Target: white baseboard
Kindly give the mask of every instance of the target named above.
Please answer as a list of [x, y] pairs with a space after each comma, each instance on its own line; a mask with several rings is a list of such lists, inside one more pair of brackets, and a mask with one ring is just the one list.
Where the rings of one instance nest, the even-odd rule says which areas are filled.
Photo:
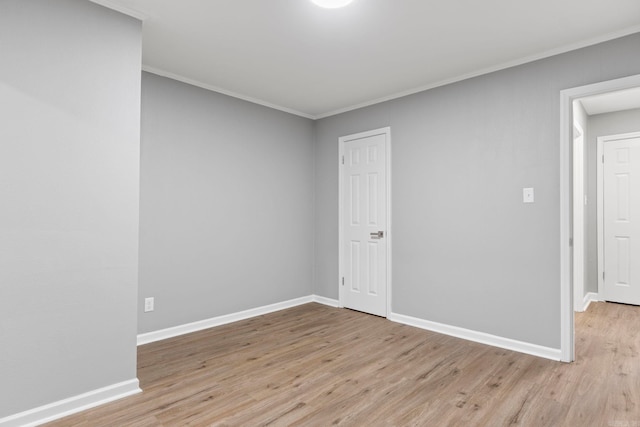
[[595, 302], [599, 301], [599, 298], [598, 293], [590, 292], [584, 296], [583, 302], [583, 306], [581, 311], [586, 311], [589, 306], [591, 302]]
[[[303, 297], [239, 312], [212, 318], [138, 335], [137, 340], [138, 346], [230, 323], [313, 302], [333, 307], [340, 307], [339, 301], [316, 295], [311, 295]], [[537, 356], [553, 360], [560, 360], [561, 354], [560, 350], [514, 340], [493, 335], [403, 315], [392, 312], [388, 319], [392, 321], [468, 340]]]
[[315, 295], [311, 295], [282, 302], [221, 316], [155, 331], [137, 335], [137, 344], [142, 345], [174, 337], [246, 319], [313, 302], [328, 305], [334, 307], [338, 307], [338, 302], [331, 299]]
[[447, 335], [492, 346], [536, 356], [557, 361], [561, 360], [561, 353], [560, 349], [556, 349], [510, 339], [468, 329], [452, 326], [394, 313], [387, 318], [392, 321]]
[[312, 295], [313, 301], [324, 305], [336, 308], [340, 307], [339, 301], [337, 300], [324, 297], [316, 295]]
[[[131, 380], [96, 390], [0, 419], [0, 427], [33, 427], [88, 409], [141, 392], [138, 379]], [[213, 318], [148, 333], [138, 335], [137, 339], [138, 345], [140, 345], [213, 327], [309, 303], [314, 302], [333, 307], [339, 307], [339, 301], [316, 295], [311, 295], [299, 298]]]
[[0, 427], [31, 427], [40, 425], [79, 412], [116, 400], [142, 392], [139, 386], [138, 378], [112, 385], [69, 398], [19, 413], [0, 419]]

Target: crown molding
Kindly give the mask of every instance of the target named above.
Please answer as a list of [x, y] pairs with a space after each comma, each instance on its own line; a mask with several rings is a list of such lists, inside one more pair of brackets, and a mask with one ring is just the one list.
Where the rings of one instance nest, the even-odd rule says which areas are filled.
[[315, 116], [292, 109], [267, 102], [259, 99], [244, 95], [218, 87], [201, 82], [197, 80], [185, 77], [184, 76], [146, 65], [142, 65], [142, 70], [159, 76], [165, 77], [185, 83], [194, 86], [225, 95], [249, 102], [284, 112], [310, 119], [315, 120]]
[[[457, 76], [382, 97], [361, 103], [314, 115], [278, 105], [259, 99], [231, 91], [155, 67], [143, 65], [141, 70], [154, 74], [172, 79], [208, 90], [295, 115], [314, 120], [318, 120], [389, 101], [473, 78], [540, 60], [623, 37], [640, 32], [640, 25], [631, 27], [576, 43], [569, 44], [540, 53]], [[105, 5], [112, 2], [110, 0], [90, 0], [96, 3]]]
[[640, 25], [638, 25], [579, 42], [565, 45], [547, 51], [479, 70], [436, 82], [414, 88], [354, 105], [338, 109], [314, 116], [316, 120], [336, 115], [388, 101], [415, 94], [420, 92], [473, 78], [536, 61], [612, 40], [640, 32]]
[[110, 0], [89, 0], [94, 3], [116, 11], [132, 17], [137, 19], [141, 21], [145, 21], [148, 17], [148, 15], [142, 12], [135, 9], [118, 4]]

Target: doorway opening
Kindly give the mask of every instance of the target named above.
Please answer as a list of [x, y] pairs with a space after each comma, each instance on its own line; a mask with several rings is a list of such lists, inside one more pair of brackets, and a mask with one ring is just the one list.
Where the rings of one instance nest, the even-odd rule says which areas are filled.
[[619, 111], [640, 109], [640, 75], [628, 77], [565, 90], [561, 91], [560, 188], [560, 201], [561, 223], [560, 231], [561, 279], [561, 361], [570, 362], [575, 359], [575, 342], [574, 311], [583, 311], [590, 302], [603, 299], [593, 284], [597, 280], [597, 263], [602, 257], [593, 254], [596, 243], [593, 238], [596, 225], [593, 216], [596, 206], [596, 151], [594, 135], [589, 135], [588, 117]]

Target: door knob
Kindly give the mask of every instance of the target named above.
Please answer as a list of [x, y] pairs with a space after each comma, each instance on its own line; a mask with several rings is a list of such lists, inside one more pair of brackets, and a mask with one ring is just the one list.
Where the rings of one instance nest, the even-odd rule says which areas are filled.
[[384, 232], [382, 231], [377, 231], [379, 232], [374, 232], [370, 233], [371, 238], [378, 239], [383, 238], [384, 236]]

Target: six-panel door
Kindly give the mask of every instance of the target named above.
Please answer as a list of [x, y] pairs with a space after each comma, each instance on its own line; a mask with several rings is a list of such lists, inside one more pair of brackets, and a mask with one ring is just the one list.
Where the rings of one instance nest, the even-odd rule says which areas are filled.
[[603, 199], [604, 213], [604, 284], [605, 300], [609, 301], [640, 305], [640, 138], [632, 138], [605, 142], [604, 147], [604, 195]]
[[386, 225], [387, 221], [386, 166], [386, 133], [344, 141], [343, 202], [343, 241], [344, 307], [382, 316], [387, 316], [387, 297], [386, 268], [387, 246]]

